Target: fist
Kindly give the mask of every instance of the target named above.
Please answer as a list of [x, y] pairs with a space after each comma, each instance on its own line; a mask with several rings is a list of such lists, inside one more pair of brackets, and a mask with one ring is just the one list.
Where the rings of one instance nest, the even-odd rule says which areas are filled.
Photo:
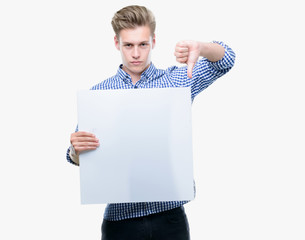
[[176, 44], [175, 51], [174, 55], [176, 56], [176, 60], [180, 63], [184, 63], [187, 64], [187, 74], [189, 78], [192, 78], [192, 73], [194, 66], [196, 63], [200, 55], [200, 42], [194, 41], [181, 41]]

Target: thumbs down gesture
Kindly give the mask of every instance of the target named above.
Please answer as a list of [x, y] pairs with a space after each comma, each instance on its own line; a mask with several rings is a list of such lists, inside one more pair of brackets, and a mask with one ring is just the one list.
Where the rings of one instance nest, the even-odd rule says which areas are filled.
[[175, 51], [174, 55], [176, 56], [176, 60], [180, 63], [184, 63], [187, 64], [187, 76], [192, 79], [192, 75], [193, 69], [200, 55], [200, 42], [194, 41], [181, 41], [176, 44]]

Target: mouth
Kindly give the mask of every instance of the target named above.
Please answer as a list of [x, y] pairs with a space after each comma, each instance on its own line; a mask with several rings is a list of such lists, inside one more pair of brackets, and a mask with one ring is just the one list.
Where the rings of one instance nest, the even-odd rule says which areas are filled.
[[136, 65], [136, 66], [141, 64], [143, 62], [139, 61], [132, 61], [131, 63], [132, 65]]

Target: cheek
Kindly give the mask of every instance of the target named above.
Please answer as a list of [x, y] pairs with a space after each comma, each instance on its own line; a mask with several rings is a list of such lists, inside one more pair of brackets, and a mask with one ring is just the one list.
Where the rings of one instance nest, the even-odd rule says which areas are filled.
[[126, 52], [122, 50], [121, 53], [122, 58], [125, 59], [126, 59], [127, 52], [126, 54]]
[[146, 54], [147, 61], [150, 61], [151, 51], [147, 51]]

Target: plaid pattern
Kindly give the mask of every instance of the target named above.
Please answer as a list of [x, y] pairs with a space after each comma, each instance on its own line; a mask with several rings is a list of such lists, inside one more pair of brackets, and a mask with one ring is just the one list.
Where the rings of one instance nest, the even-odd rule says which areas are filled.
[[[148, 69], [142, 73], [141, 78], [135, 85], [132, 83], [131, 78], [126, 72], [122, 70], [122, 65], [119, 67], [116, 75], [105, 80], [91, 88], [91, 90], [125, 89], [140, 88], [157, 88], [180, 87], [191, 87], [191, 97], [193, 102], [196, 95], [197, 95], [211, 84], [217, 79], [229, 71], [233, 67], [235, 59], [235, 54], [232, 49], [223, 43], [214, 41], [225, 48], [225, 54], [223, 58], [216, 62], [211, 62], [204, 58], [200, 58], [194, 67], [191, 79], [187, 77], [187, 66], [180, 67], [172, 66], [165, 70], [158, 69], [151, 63]], [[132, 203], [122, 203], [108, 204], [105, 210], [104, 218], [109, 221], [116, 221], [131, 218], [140, 217], [172, 209], [183, 205], [189, 201], [170, 201], [168, 202], [154, 202]], [[69, 156], [70, 148], [67, 150], [66, 157], [69, 163], [74, 163]]]

